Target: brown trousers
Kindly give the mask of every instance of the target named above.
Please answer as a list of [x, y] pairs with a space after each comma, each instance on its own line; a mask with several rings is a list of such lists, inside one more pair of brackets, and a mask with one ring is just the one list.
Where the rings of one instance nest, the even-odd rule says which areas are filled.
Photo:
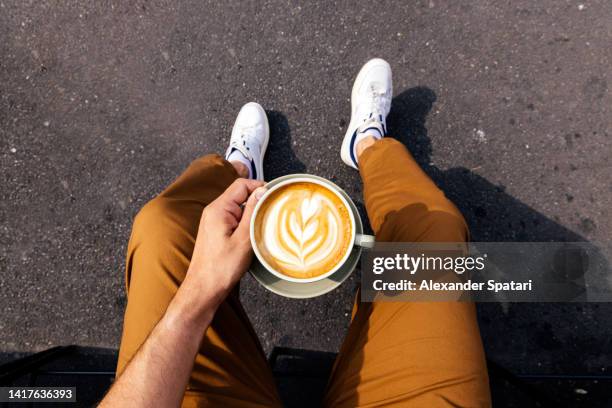
[[[351, 324], [330, 378], [324, 405], [335, 407], [409, 406], [418, 407], [479, 407], [490, 406], [487, 371], [474, 306], [469, 303], [446, 302], [412, 303], [408, 302], [362, 303], [357, 299], [353, 309]], [[217, 155], [208, 155], [197, 160], [167, 189], [143, 207], [135, 218], [127, 254], [126, 275], [128, 298], [117, 371], [120, 374], [162, 316], [187, 272], [202, 210], [222, 192], [237, 176], [233, 166]], [[392, 138], [386, 138], [364, 151], [360, 159], [360, 170], [364, 185], [364, 197], [369, 220], [379, 241], [414, 242], [464, 242], [469, 234], [462, 215], [420, 168], [403, 145]], [[204, 338], [197, 355], [184, 400], [183, 406], [265, 407], [281, 405], [271, 372], [258, 339], [240, 302], [237, 288], [219, 308], [208, 331], [193, 334]]]

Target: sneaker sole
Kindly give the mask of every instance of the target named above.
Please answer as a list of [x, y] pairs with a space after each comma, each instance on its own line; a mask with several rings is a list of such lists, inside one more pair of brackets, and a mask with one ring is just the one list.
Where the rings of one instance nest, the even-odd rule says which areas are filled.
[[268, 118], [266, 112], [260, 104], [254, 102], [250, 102], [255, 105], [256, 105], [257, 109], [261, 112], [265, 120], [265, 131], [266, 129], [264, 141], [262, 146], [258, 166], [258, 175], [261, 175], [260, 179], [265, 182], [263, 167], [263, 162], [268, 145], [270, 137], [270, 131]]

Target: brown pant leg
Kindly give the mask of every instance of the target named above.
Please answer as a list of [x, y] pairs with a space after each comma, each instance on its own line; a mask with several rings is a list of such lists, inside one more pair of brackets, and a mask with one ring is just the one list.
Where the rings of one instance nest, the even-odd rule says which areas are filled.
[[[414, 407], [478, 407], [491, 406], [486, 365], [474, 305], [470, 303], [449, 302], [407, 303], [396, 302], [360, 303], [358, 298], [353, 311], [353, 320], [336, 362], [324, 404], [331, 407], [407, 406]], [[364, 184], [365, 203], [369, 218], [378, 240], [401, 242], [463, 242], [468, 238], [468, 232], [464, 219], [456, 208], [425, 174], [402, 144], [393, 139], [386, 138], [366, 150], [360, 158], [360, 169]]]
[[[129, 244], [126, 265], [126, 275], [128, 294], [117, 372], [121, 373], [162, 316], [184, 278], [191, 258], [200, 218], [203, 208], [221, 194], [237, 177], [234, 167], [217, 155], [208, 155], [193, 162], [185, 172], [169, 187], [157, 197], [145, 205], [135, 218]], [[204, 338], [194, 364], [183, 406], [217, 406], [248, 407], [280, 405], [271, 371], [267, 363], [259, 341], [239, 300], [237, 288], [221, 305], [206, 333], [192, 333]]]

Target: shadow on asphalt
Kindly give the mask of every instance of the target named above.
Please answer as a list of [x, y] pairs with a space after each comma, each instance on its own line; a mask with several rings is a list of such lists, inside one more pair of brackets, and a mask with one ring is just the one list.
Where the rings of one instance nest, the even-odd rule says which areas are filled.
[[286, 116], [282, 112], [271, 110], [266, 110], [270, 128], [270, 134], [275, 135], [270, 140], [266, 156], [267, 158], [264, 162], [264, 172], [268, 181], [288, 174], [299, 173], [304, 173], [307, 167], [298, 159], [293, 150], [291, 133]]
[[[460, 167], [442, 170], [431, 164], [432, 146], [425, 126], [426, 118], [436, 100], [436, 95], [431, 89], [424, 87], [415, 87], [405, 91], [393, 99], [392, 109], [387, 121], [390, 134], [405, 144], [423, 169], [461, 210], [470, 227], [472, 241], [477, 242], [540, 242], [555, 241], [572, 242], [587, 241], [585, 238], [566, 228], [504, 192], [505, 186], [495, 185], [467, 168]], [[568, 200], [574, 199], [569, 196]]]
[[[389, 133], [406, 145], [422, 168], [457, 206], [463, 214], [470, 228], [472, 242], [589, 242], [586, 238], [568, 229], [506, 193], [504, 186], [494, 184], [467, 168], [459, 167], [443, 170], [431, 164], [432, 145], [426, 127], [426, 119], [437, 98], [435, 93], [427, 87], [409, 88], [394, 98], [387, 122]], [[584, 318], [584, 314], [594, 316], [596, 321], [605, 321], [612, 310], [611, 304], [597, 303], [513, 303], [508, 304], [484, 303], [478, 305], [481, 330], [488, 357], [508, 368], [516, 374], [529, 374], [537, 370], [539, 374], [589, 375], [600, 369], [600, 360], [607, 340], [601, 338], [601, 333]], [[583, 220], [584, 230], [594, 229], [596, 225], [590, 220]], [[570, 195], [566, 195], [567, 202], [574, 200]]]

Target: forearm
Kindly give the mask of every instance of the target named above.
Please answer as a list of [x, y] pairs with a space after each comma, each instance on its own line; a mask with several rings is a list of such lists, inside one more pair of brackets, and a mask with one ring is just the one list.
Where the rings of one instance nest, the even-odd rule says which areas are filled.
[[133, 407], [148, 406], [179, 406], [202, 338], [212, 319], [219, 302], [216, 297], [202, 292], [187, 279], [179, 290], [162, 318], [113, 386], [101, 404], [102, 407], [121, 406], [128, 404]]
[[218, 307], [245, 272], [251, 260], [252, 252], [249, 237], [249, 224], [253, 210], [260, 194], [250, 194], [264, 183], [260, 181], [240, 179], [236, 181], [220, 196], [205, 208], [202, 214], [190, 266], [183, 281], [165, 314], [118, 379], [100, 405], [104, 407], [124, 406], [129, 404], [131, 408], [143, 406], [180, 406], [198, 349]]

